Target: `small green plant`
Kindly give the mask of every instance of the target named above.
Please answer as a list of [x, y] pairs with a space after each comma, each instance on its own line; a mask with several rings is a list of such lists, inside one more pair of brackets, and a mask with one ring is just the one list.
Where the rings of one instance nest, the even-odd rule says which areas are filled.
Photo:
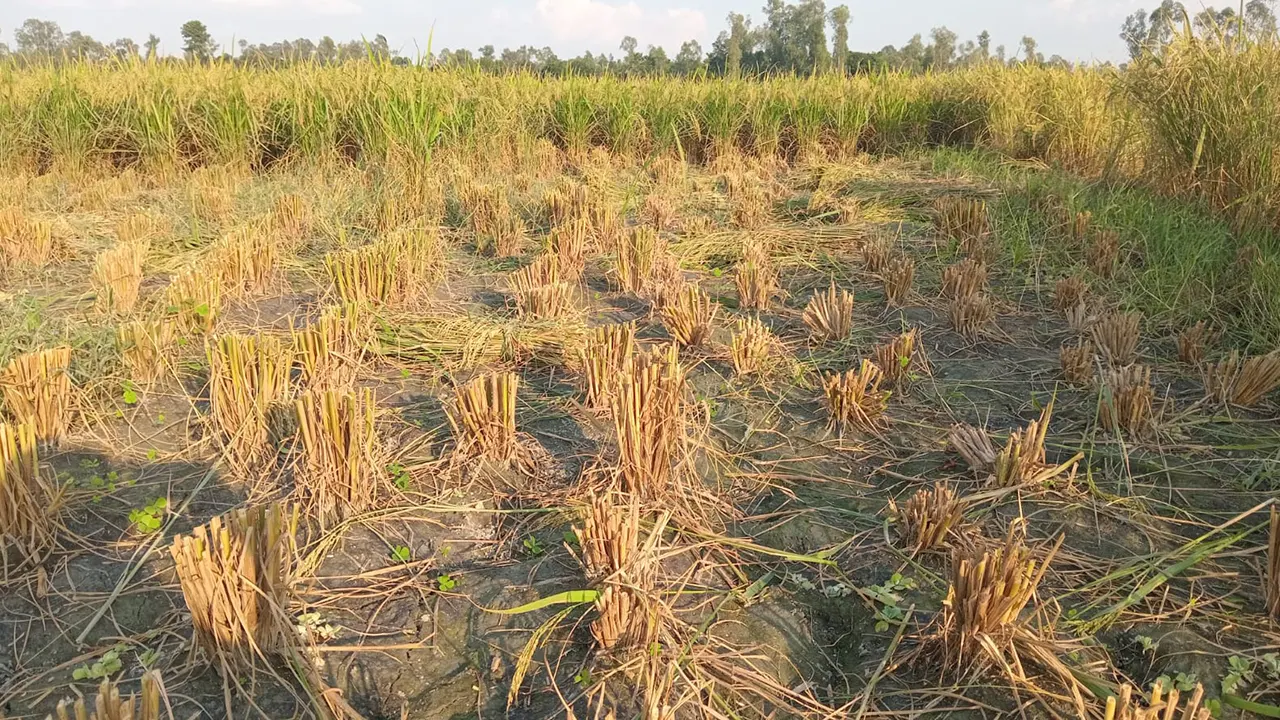
[[406, 563], [410, 561], [413, 554], [408, 546], [398, 545], [392, 548], [391, 554], [392, 558], [402, 563]]
[[448, 574], [442, 574], [437, 577], [437, 585], [440, 592], [450, 592], [457, 586], [457, 580]]
[[84, 680], [96, 680], [105, 678], [121, 670], [122, 666], [120, 659], [120, 654], [123, 648], [117, 645], [103, 654], [98, 661], [76, 667], [73, 671], [73, 680], [79, 681]]
[[566, 545], [573, 547], [580, 547], [580, 541], [576, 533], [572, 530], [566, 530], [563, 534], [563, 540]]
[[1253, 663], [1250, 659], [1238, 656], [1230, 656], [1229, 661], [1229, 669], [1226, 675], [1221, 679], [1221, 689], [1223, 693], [1235, 694], [1237, 689], [1252, 682], [1253, 678]]
[[130, 521], [139, 533], [150, 534], [159, 530], [162, 524], [164, 515], [168, 505], [166, 498], [157, 498], [144, 508], [131, 510], [129, 517]]
[[391, 477], [393, 483], [400, 491], [407, 491], [411, 483], [411, 477], [404, 465], [398, 463], [394, 463], [387, 466], [387, 471]]
[[155, 666], [161, 654], [153, 648], [147, 648], [137, 654], [138, 663], [142, 668], [149, 670]]
[[412, 375], [411, 371], [407, 369], [400, 369], [400, 375], [401, 379], [406, 380], [411, 379]]
[[1171, 678], [1167, 675], [1160, 676], [1157, 680], [1165, 688], [1174, 688], [1181, 692], [1189, 692], [1194, 690], [1198, 681], [1196, 673], [1187, 673], [1179, 672]]
[[592, 674], [589, 668], [585, 668], [574, 675], [574, 683], [580, 687], [588, 687], [592, 684], [593, 680]]
[[122, 398], [123, 402], [127, 405], [134, 405], [138, 403], [139, 397], [136, 386], [130, 381], [125, 381], [123, 385]]
[[905, 615], [905, 610], [900, 606], [903, 601], [902, 592], [916, 588], [916, 582], [911, 578], [903, 576], [899, 573], [894, 573], [886, 582], [880, 585], [873, 585], [863, 589], [877, 604], [875, 628], [877, 632], [887, 631], [891, 624], [901, 622]]
[[147, 451], [146, 457], [149, 462], [155, 462], [158, 457], [158, 451], [153, 448]]
[[1141, 635], [1137, 635], [1135, 638], [1139, 645], [1148, 653], [1154, 653], [1159, 644], [1149, 636]]
[[523, 540], [523, 545], [525, 552], [534, 557], [542, 555], [544, 551], [543, 547], [535, 536], [529, 536]]

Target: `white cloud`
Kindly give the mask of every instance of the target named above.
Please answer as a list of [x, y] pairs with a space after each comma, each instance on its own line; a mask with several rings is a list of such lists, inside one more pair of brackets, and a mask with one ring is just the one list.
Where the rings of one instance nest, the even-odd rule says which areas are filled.
[[643, 11], [634, 1], [615, 4], [598, 0], [537, 0], [534, 19], [559, 43], [570, 43], [608, 52], [616, 52], [622, 38], [629, 35], [635, 37], [642, 48], [652, 45], [660, 45], [671, 50], [676, 49], [685, 40], [702, 37], [706, 33], [707, 21], [704, 12], [688, 8], [673, 8], [660, 13]]
[[362, 12], [362, 6], [354, 0], [213, 0], [216, 4], [250, 8], [263, 8], [305, 11], [326, 15], [343, 15], [356, 14]]

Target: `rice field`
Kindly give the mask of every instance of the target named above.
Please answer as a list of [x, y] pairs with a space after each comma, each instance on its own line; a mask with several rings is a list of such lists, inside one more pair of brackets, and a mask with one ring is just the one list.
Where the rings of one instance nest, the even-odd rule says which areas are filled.
[[[985, 68], [944, 75], [722, 81], [508, 77], [360, 64], [267, 71], [170, 65], [4, 70], [0, 103], [0, 587], [0, 712], [4, 717], [519, 718], [985, 717], [1112, 718], [1280, 716], [1280, 514], [1280, 301], [1272, 179], [1245, 155], [1278, 147], [1260, 126], [1207, 134], [1169, 122], [1171, 112], [1212, 122], [1215, 103], [1273, 65], [1274, 47], [1207, 50], [1178, 45], [1166, 64], [1124, 71]], [[1212, 64], [1218, 83], [1180, 82], [1178, 101], [1151, 101], [1161, 81]], [[1201, 137], [1193, 161], [1177, 150], [1188, 132]]]

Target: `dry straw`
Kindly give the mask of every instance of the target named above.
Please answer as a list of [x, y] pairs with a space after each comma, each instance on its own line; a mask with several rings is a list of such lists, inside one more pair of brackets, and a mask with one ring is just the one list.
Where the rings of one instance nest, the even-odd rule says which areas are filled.
[[277, 197], [273, 204], [270, 220], [272, 228], [279, 232], [288, 242], [291, 247], [301, 241], [309, 230], [312, 222], [309, 207], [305, 201], [300, 195], [293, 193], [287, 193]]
[[582, 560], [589, 579], [603, 587], [596, 602], [597, 617], [591, 623], [591, 633], [601, 648], [609, 652], [647, 651], [658, 638], [661, 626], [655, 591], [661, 535], [669, 518], [669, 514], [660, 515], [647, 536], [642, 535], [642, 520], [639, 502], [633, 497], [617, 494], [590, 497], [582, 526], [575, 529], [582, 548]]
[[0, 211], [0, 267], [8, 266], [41, 268], [52, 261], [56, 248], [51, 226], [49, 222], [29, 219], [19, 208], [7, 208]]
[[893, 384], [900, 384], [912, 374], [913, 366], [917, 359], [919, 342], [919, 333], [917, 329], [913, 328], [890, 341], [876, 346], [873, 351], [876, 366], [881, 369], [886, 379]]
[[24, 354], [13, 358], [0, 374], [0, 392], [8, 415], [19, 423], [30, 425], [37, 439], [43, 443], [56, 444], [65, 436], [70, 422], [71, 382], [69, 371], [72, 351], [68, 346]]
[[1088, 293], [1088, 287], [1084, 280], [1077, 276], [1068, 276], [1058, 280], [1055, 285], [1053, 301], [1055, 309], [1064, 313], [1084, 304]]
[[39, 473], [38, 441], [32, 425], [0, 423], [0, 574], [1, 586], [7, 587], [13, 575], [41, 561], [46, 551], [51, 547], [55, 532], [54, 515], [50, 509], [54, 499]]
[[1212, 715], [1209, 709], [1202, 706], [1204, 695], [1204, 687], [1198, 683], [1183, 705], [1180, 691], [1176, 688], [1171, 690], [1166, 694], [1160, 680], [1157, 680], [1152, 689], [1149, 703], [1142, 704], [1140, 692], [1135, 698], [1133, 687], [1125, 683], [1121, 688], [1118, 696], [1112, 695], [1107, 698], [1104, 714], [1104, 720], [1210, 720]]
[[143, 265], [149, 249], [149, 241], [133, 241], [120, 243], [98, 255], [95, 260], [90, 279], [95, 292], [95, 307], [101, 312], [128, 313], [136, 306], [143, 277]]
[[663, 190], [650, 193], [644, 199], [640, 212], [640, 217], [644, 223], [660, 231], [668, 231], [674, 229], [674, 222], [677, 217], [677, 203], [670, 191]]
[[512, 207], [505, 191], [487, 186], [478, 186], [471, 191], [462, 193], [468, 197], [463, 202], [469, 205], [470, 223], [478, 252], [499, 257], [510, 257], [518, 254], [526, 238], [526, 229], [522, 220]]
[[661, 310], [664, 323], [673, 338], [683, 347], [694, 347], [702, 345], [710, 339], [712, 331], [712, 325], [719, 307], [700, 287], [691, 285], [678, 294], [674, 300]]
[[773, 297], [779, 293], [778, 274], [772, 263], [766, 245], [761, 242], [748, 242], [744, 248], [742, 260], [738, 263], [735, 280], [739, 296], [739, 304], [741, 308], [763, 310], [767, 309]]
[[948, 309], [948, 315], [951, 326], [957, 333], [970, 340], [976, 340], [985, 328], [993, 321], [995, 314], [995, 308], [990, 296], [983, 293], [979, 293], [953, 299], [950, 303]]
[[195, 643], [227, 678], [254, 667], [256, 659], [286, 653], [293, 647], [295, 631], [288, 617], [296, 559], [297, 511], [276, 504], [234, 510], [194, 529], [190, 536], [176, 535], [170, 550], [195, 633]]
[[210, 248], [206, 264], [218, 278], [222, 291], [232, 298], [257, 295], [267, 290], [274, 276], [280, 253], [279, 246], [270, 230], [255, 224], [241, 228], [224, 236]]
[[221, 308], [221, 285], [218, 277], [199, 266], [193, 266], [180, 271], [172, 280], [166, 290], [166, 299], [170, 312], [176, 319], [183, 331], [195, 333], [207, 333], [213, 329]]
[[293, 342], [296, 361], [301, 371], [302, 384], [310, 388], [347, 388], [354, 382], [356, 374], [363, 361], [366, 348], [365, 325], [368, 321], [359, 305], [343, 305], [326, 309], [311, 326], [293, 333]]
[[1124, 368], [1105, 370], [1102, 375], [1101, 390], [1098, 411], [1100, 421], [1104, 427], [1116, 432], [1123, 430], [1135, 436], [1143, 436], [1153, 428], [1155, 392], [1151, 384], [1151, 370], [1143, 365], [1132, 365]]
[[988, 288], [988, 269], [985, 263], [980, 262], [972, 258], [965, 258], [959, 262], [951, 265], [944, 269], [942, 277], [942, 296], [953, 299], [983, 292]]
[[447, 411], [459, 452], [466, 457], [482, 456], [498, 462], [508, 462], [514, 455], [517, 447], [515, 411], [519, 377], [512, 371], [482, 375], [457, 388], [454, 399]]
[[1180, 332], [1177, 337], [1177, 347], [1178, 359], [1182, 362], [1195, 367], [1199, 367], [1205, 358], [1206, 347], [1209, 343], [1213, 334], [1206, 322], [1202, 320]]
[[893, 259], [884, 270], [883, 275], [884, 290], [888, 304], [892, 307], [900, 307], [904, 305], [910, 293], [915, 273], [915, 260], [907, 256], [900, 256]]
[[389, 482], [385, 475], [385, 454], [376, 430], [376, 410], [371, 390], [366, 388], [358, 393], [331, 389], [306, 393], [296, 401], [295, 407], [302, 461], [297, 473], [297, 482], [306, 506], [326, 525], [375, 508], [390, 492]]
[[1280, 387], [1280, 349], [1267, 354], [1242, 359], [1235, 350], [1226, 359], [1214, 364], [1207, 364], [1204, 369], [1204, 383], [1207, 395], [1216, 402], [1244, 407], [1253, 407], [1259, 404], [1265, 396]]
[[847, 338], [852, 333], [853, 323], [854, 295], [843, 289], [838, 291], [833, 281], [828, 291], [816, 293], [807, 305], [803, 315], [804, 324], [809, 327], [814, 338], [819, 341], [841, 340]]
[[620, 377], [612, 405], [621, 476], [626, 490], [645, 502], [664, 498], [676, 474], [676, 468], [681, 459], [685, 438], [685, 373], [679, 361], [677, 346], [672, 344], [635, 355]]
[[1060, 361], [1063, 377], [1069, 383], [1076, 386], [1086, 386], [1093, 381], [1096, 355], [1092, 343], [1085, 341], [1075, 346], [1063, 345], [1060, 350]]
[[591, 231], [590, 221], [580, 217], [555, 228], [548, 236], [548, 245], [551, 255], [555, 257], [562, 281], [575, 284], [580, 282], [585, 268]]
[[861, 255], [864, 267], [869, 273], [880, 273], [888, 264], [891, 257], [891, 245], [889, 239], [884, 237], [875, 237], [862, 244]]
[[580, 363], [587, 396], [587, 403], [592, 409], [607, 409], [616, 391], [622, 373], [629, 365], [635, 349], [635, 322], [599, 326], [588, 335], [580, 353]]
[[985, 248], [985, 241], [991, 233], [991, 226], [986, 204], [983, 200], [948, 196], [944, 196], [936, 201], [934, 220], [935, 226], [943, 236], [959, 242], [966, 253], [979, 260], [985, 260], [981, 252], [973, 252]]
[[1140, 338], [1141, 315], [1133, 312], [1113, 312], [1099, 319], [1092, 327], [1094, 341], [1102, 355], [1112, 367], [1124, 367], [1137, 361], [1137, 350]]
[[1093, 235], [1092, 241], [1087, 250], [1087, 262], [1091, 270], [1101, 278], [1110, 278], [1114, 275], [1119, 261], [1120, 245], [1119, 237], [1116, 232], [1107, 230], [1098, 230]]
[[970, 468], [980, 475], [984, 475], [994, 468], [997, 455], [996, 450], [987, 432], [963, 423], [958, 423], [949, 430], [948, 439], [948, 444], [963, 457]]
[[666, 244], [652, 227], [637, 226], [623, 236], [614, 271], [614, 279], [623, 291], [640, 294], [649, 286], [658, 258], [666, 253]]
[[1270, 517], [1268, 541], [1267, 568], [1264, 580], [1266, 605], [1268, 612], [1272, 618], [1280, 620], [1280, 512], [1273, 506], [1270, 511]]
[[542, 255], [528, 266], [512, 273], [510, 280], [511, 291], [515, 297], [517, 311], [520, 316], [541, 319], [554, 319], [571, 314], [574, 309], [574, 287], [566, 282], [562, 282], [558, 257], [554, 255]]
[[880, 389], [884, 373], [873, 363], [865, 358], [857, 369], [841, 373], [834, 373], [823, 378], [824, 395], [828, 412], [828, 425], [842, 434], [848, 429], [857, 429], [865, 431], [876, 431], [887, 421], [884, 417], [890, 395], [889, 391]]
[[125, 217], [116, 224], [115, 229], [117, 240], [120, 244], [141, 243], [147, 245], [168, 231], [168, 226], [163, 220], [152, 215], [144, 213], [136, 213]]
[[763, 373], [767, 368], [768, 362], [779, 346], [779, 341], [767, 327], [756, 317], [749, 317], [738, 321], [737, 328], [732, 337], [731, 357], [736, 373], [740, 375], [749, 375]]
[[1088, 237], [1091, 228], [1092, 216], [1091, 211], [1082, 211], [1076, 213], [1070, 222], [1068, 236], [1074, 246], [1081, 247]]
[[160, 378], [166, 368], [166, 356], [177, 340], [177, 326], [174, 320], [166, 318], [134, 321], [117, 326], [116, 344], [123, 363], [132, 380], [140, 382], [151, 382]]
[[161, 704], [167, 704], [162, 677], [158, 670], [151, 670], [142, 674], [140, 695], [122, 697], [116, 685], [108, 677], [102, 680], [92, 706], [88, 705], [86, 697], [64, 699], [57, 704], [56, 713], [58, 720], [162, 720], [172, 717]]
[[273, 335], [226, 335], [208, 340], [206, 349], [209, 365], [210, 421], [227, 450], [228, 460], [237, 471], [247, 476], [262, 472], [275, 460], [275, 449], [270, 442], [267, 415], [272, 407], [289, 399], [293, 344]]
[[943, 482], [934, 487], [918, 490], [896, 514], [896, 521], [899, 537], [917, 553], [944, 547], [953, 531], [963, 522], [964, 502]]
[[997, 487], [1007, 487], [1043, 484], [1062, 472], [1066, 466], [1053, 466], [1046, 463], [1045, 443], [1053, 409], [1053, 402], [1044, 408], [1039, 419], [1028, 424], [1026, 428], [1011, 432], [1005, 446], [994, 458], [992, 484]]
[[325, 256], [326, 271], [337, 295], [344, 304], [400, 305], [417, 300], [444, 272], [443, 248], [437, 231], [429, 228], [401, 228], [370, 244], [355, 249], [331, 253]]

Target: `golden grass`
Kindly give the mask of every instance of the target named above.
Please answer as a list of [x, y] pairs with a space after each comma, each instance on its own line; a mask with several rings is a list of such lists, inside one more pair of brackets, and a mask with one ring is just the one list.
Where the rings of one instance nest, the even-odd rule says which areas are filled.
[[342, 305], [325, 309], [313, 325], [293, 332], [294, 355], [301, 372], [301, 381], [307, 388], [345, 388], [351, 386], [362, 363], [368, 342], [366, 325], [371, 321], [359, 305]]
[[283, 653], [293, 647], [295, 631], [288, 616], [296, 558], [295, 535], [299, 513], [276, 503], [266, 506], [236, 509], [194, 529], [190, 536], [176, 535], [170, 549], [186, 606], [190, 612], [196, 644], [227, 678], [254, 667], [256, 659]]
[[229, 335], [209, 339], [205, 344], [209, 368], [210, 423], [226, 449], [228, 461], [236, 472], [246, 477], [264, 472], [275, 459], [276, 450], [270, 442], [266, 415], [272, 406], [287, 401], [291, 392], [290, 377], [293, 360], [293, 345], [280, 337], [260, 334], [255, 336]]
[[731, 343], [731, 358], [736, 374], [747, 375], [761, 374], [767, 370], [771, 357], [779, 350], [780, 342], [774, 334], [756, 317], [748, 317], [738, 321]]
[[778, 274], [770, 258], [767, 245], [760, 241], [748, 241], [744, 247], [742, 260], [738, 263], [735, 278], [741, 308], [763, 310], [767, 309], [772, 299], [780, 290]]
[[743, 230], [758, 230], [769, 224], [772, 219], [771, 201], [769, 195], [759, 182], [754, 180], [737, 183], [730, 194], [730, 219], [733, 225]]
[[157, 239], [169, 230], [168, 224], [162, 219], [146, 213], [133, 213], [118, 221], [115, 227], [115, 233], [119, 244], [140, 243], [149, 246], [151, 242]]
[[174, 320], [166, 318], [151, 320], [142, 320], [123, 323], [117, 327], [116, 338], [116, 346], [130, 379], [140, 382], [151, 382], [160, 378], [166, 368], [167, 354], [177, 341], [177, 325]]
[[1151, 369], [1142, 365], [1132, 365], [1122, 368], [1103, 371], [1098, 411], [1100, 423], [1106, 428], [1116, 432], [1123, 430], [1135, 436], [1143, 436], [1153, 429], [1155, 392], [1150, 381]]
[[0, 575], [6, 587], [13, 575], [42, 561], [45, 553], [52, 545], [55, 534], [54, 514], [51, 510], [54, 500], [40, 473], [37, 437], [33, 425], [0, 423]]
[[828, 425], [842, 434], [848, 429], [857, 429], [870, 432], [877, 430], [887, 422], [884, 414], [888, 407], [889, 391], [880, 389], [884, 373], [873, 363], [865, 358], [857, 369], [828, 375], [823, 380], [824, 395], [828, 414]]
[[964, 458], [969, 467], [981, 476], [987, 473], [994, 468], [997, 456], [996, 450], [987, 432], [963, 423], [958, 423], [951, 427], [948, 434], [948, 444]]
[[886, 299], [889, 307], [900, 307], [904, 305], [911, 292], [915, 271], [915, 260], [908, 256], [899, 256], [890, 261], [882, 273], [882, 277]]
[[619, 456], [619, 467], [625, 490], [645, 502], [662, 499], [676, 476], [676, 467], [681, 458], [685, 440], [685, 372], [680, 363], [677, 347], [674, 343], [634, 355], [621, 376], [611, 405]]
[[984, 293], [979, 293], [953, 299], [948, 306], [948, 318], [953, 329], [962, 336], [972, 341], [977, 339], [985, 328], [995, 319], [995, 308], [990, 296]]
[[373, 243], [351, 250], [333, 252], [325, 256], [326, 272], [340, 301], [348, 304], [403, 305], [420, 299], [444, 273], [443, 247], [437, 231], [432, 228], [409, 227], [396, 230]]
[[896, 512], [895, 520], [899, 537], [916, 553], [942, 548], [947, 544], [951, 534], [962, 523], [965, 504], [944, 482], [930, 488], [920, 489], [911, 496], [901, 510]]
[[1085, 303], [1089, 291], [1086, 282], [1078, 276], [1068, 276], [1058, 280], [1055, 285], [1053, 300], [1054, 307], [1059, 311], [1065, 313]]
[[613, 273], [617, 285], [624, 291], [639, 294], [646, 290], [652, 281], [653, 271], [659, 257], [666, 253], [666, 244], [652, 227], [638, 226], [623, 235]]
[[1104, 278], [1110, 278], [1115, 274], [1120, 256], [1120, 243], [1119, 236], [1116, 232], [1107, 230], [1096, 230], [1086, 252], [1086, 258], [1089, 268], [1098, 276]]
[[95, 260], [90, 279], [95, 292], [95, 308], [101, 312], [129, 313], [136, 306], [143, 277], [143, 265], [149, 250], [149, 241], [135, 241], [121, 243], [99, 254]]
[[1037, 561], [1012, 525], [1003, 545], [985, 551], [977, 547], [953, 553], [950, 576], [950, 586], [943, 604], [941, 624], [943, 646], [947, 660], [958, 668], [973, 661], [978, 653], [1000, 652], [1011, 644], [1020, 621], [1019, 615], [1032, 599], [1040, 582], [1062, 542], [1061, 536], [1042, 561]]
[[34, 268], [41, 268], [49, 264], [53, 259], [57, 249], [50, 222], [28, 218], [19, 208], [7, 208], [0, 211], [0, 267], [8, 266]]
[[193, 333], [207, 333], [213, 329], [221, 309], [222, 296], [219, 278], [201, 266], [195, 265], [184, 269], [174, 276], [166, 290], [166, 301], [170, 312], [175, 318], [183, 331]]
[[712, 324], [720, 307], [698, 286], [690, 285], [677, 295], [675, 299], [661, 310], [663, 321], [672, 337], [683, 347], [694, 347], [702, 345], [710, 339], [712, 331]]
[[218, 279], [221, 291], [234, 298], [258, 295], [266, 291], [275, 277], [276, 267], [280, 259], [280, 247], [269, 228], [254, 224], [237, 229], [225, 235], [210, 248], [205, 265]]
[[376, 430], [376, 408], [371, 390], [366, 388], [359, 391], [341, 391], [330, 389], [305, 393], [295, 402], [295, 407], [302, 461], [296, 473], [296, 481], [306, 507], [326, 525], [376, 508], [391, 493], [391, 484], [387, 477], [385, 452]]
[[172, 717], [162, 705], [165, 690], [159, 670], [149, 670], [142, 675], [140, 695], [136, 697], [131, 694], [127, 697], [122, 697], [115, 683], [109, 677], [102, 680], [92, 706], [88, 705], [86, 697], [69, 698], [59, 701], [56, 710], [57, 720], [161, 720]]
[[601, 325], [588, 335], [579, 356], [582, 377], [585, 383], [588, 407], [599, 410], [608, 408], [616, 391], [621, 374], [630, 363], [635, 349], [635, 322]]
[[1134, 363], [1138, 358], [1137, 350], [1140, 339], [1141, 314], [1129, 312], [1113, 312], [1099, 319], [1092, 328], [1094, 342], [1105, 360], [1113, 367], [1123, 367]]
[[1060, 363], [1063, 376], [1067, 383], [1077, 386], [1087, 386], [1093, 381], [1096, 355], [1093, 346], [1090, 342], [1085, 341], [1075, 346], [1063, 345], [1060, 350]]
[[828, 291], [816, 293], [807, 305], [802, 318], [816, 340], [820, 341], [843, 340], [851, 334], [853, 326], [854, 295], [843, 289], [838, 291], [833, 281]]
[[1198, 368], [1205, 359], [1206, 346], [1210, 343], [1213, 333], [1206, 322], [1202, 320], [1191, 326], [1182, 330], [1178, 335], [1176, 340], [1178, 357], [1179, 361]]
[[1264, 578], [1265, 596], [1267, 612], [1274, 619], [1280, 620], [1280, 512], [1273, 506], [1270, 511], [1267, 559], [1267, 570]]
[[1204, 383], [1207, 395], [1217, 402], [1245, 407], [1253, 407], [1259, 404], [1265, 396], [1280, 387], [1280, 349], [1267, 354], [1242, 359], [1238, 352], [1234, 351], [1225, 360], [1204, 366]]
[[519, 254], [528, 234], [523, 221], [511, 205], [507, 195], [503, 190], [481, 185], [468, 192], [464, 192], [464, 202], [469, 213], [469, 222], [478, 252], [497, 257], [511, 257]]
[[678, 215], [676, 199], [670, 191], [660, 190], [645, 195], [640, 212], [640, 219], [647, 225], [660, 231], [669, 231], [674, 230]]
[[70, 373], [71, 347], [60, 347], [16, 356], [0, 373], [0, 392], [7, 415], [18, 423], [30, 426], [41, 443], [56, 444], [66, 435], [71, 419], [72, 387]]
[[1141, 693], [1135, 697], [1133, 687], [1127, 684], [1122, 685], [1118, 694], [1107, 697], [1103, 720], [1209, 720], [1212, 716], [1210, 710], [1202, 705], [1204, 697], [1204, 687], [1197, 683], [1191, 695], [1183, 705], [1180, 691], [1175, 688], [1166, 693], [1158, 679], [1152, 688], [1149, 704], [1142, 704]]
[[286, 246], [296, 246], [305, 236], [309, 231], [313, 222], [309, 206], [301, 196], [295, 193], [287, 193], [277, 196], [274, 200], [270, 216], [270, 226], [286, 240]]
[[972, 258], [966, 258], [956, 263], [951, 265], [944, 269], [942, 277], [942, 293], [944, 297], [955, 299], [987, 291], [988, 286], [988, 269], [986, 264]]
[[457, 388], [453, 402], [447, 408], [447, 415], [453, 430], [458, 452], [467, 457], [485, 457], [496, 462], [507, 462], [513, 457], [517, 447], [515, 411], [519, 380], [514, 372], [501, 372], [482, 375]]
[[873, 350], [876, 366], [881, 369], [886, 380], [895, 385], [910, 377], [913, 369], [913, 364], [917, 364], [917, 352], [919, 344], [919, 329], [913, 328], [909, 331], [900, 334], [891, 341], [876, 346]]

